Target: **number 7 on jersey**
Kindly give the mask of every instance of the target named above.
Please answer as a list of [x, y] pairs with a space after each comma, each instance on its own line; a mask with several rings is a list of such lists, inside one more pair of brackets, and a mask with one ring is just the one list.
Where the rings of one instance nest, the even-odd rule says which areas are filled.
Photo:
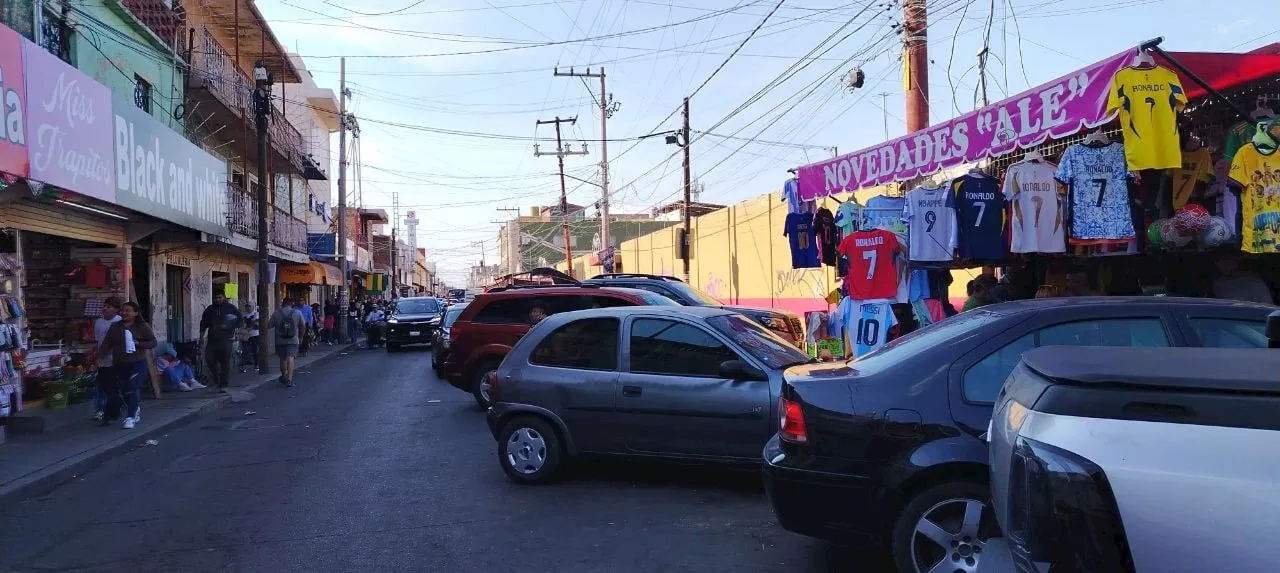
[[878, 253], [873, 249], [862, 251], [862, 258], [868, 261], [868, 269], [866, 278], [870, 280], [874, 278], [876, 267], [877, 265]]

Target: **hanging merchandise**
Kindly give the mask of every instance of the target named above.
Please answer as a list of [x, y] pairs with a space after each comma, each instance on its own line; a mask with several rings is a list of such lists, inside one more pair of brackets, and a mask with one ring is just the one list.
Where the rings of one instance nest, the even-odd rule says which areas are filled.
[[1237, 187], [1230, 182], [1230, 163], [1225, 160], [1220, 160], [1215, 164], [1214, 181], [1206, 191], [1206, 197], [1210, 200], [1211, 214], [1223, 219], [1226, 225], [1231, 237], [1239, 236], [1239, 214], [1240, 200]]
[[1174, 172], [1173, 205], [1174, 210], [1180, 209], [1188, 203], [1197, 192], [1212, 181], [1214, 171], [1212, 158], [1209, 149], [1201, 146], [1190, 150], [1182, 150], [1182, 167]]
[[906, 303], [918, 301], [930, 297], [930, 288], [928, 275], [928, 271], [924, 269], [911, 269], [906, 275], [900, 283], [896, 302], [901, 303]]
[[906, 246], [908, 239], [908, 231], [907, 226], [902, 217], [903, 211], [906, 204], [906, 199], [902, 197], [892, 197], [884, 195], [880, 195], [868, 200], [862, 211], [862, 221], [857, 230], [862, 231], [876, 229], [883, 229], [891, 231], [897, 235], [900, 243]]
[[858, 231], [846, 237], [838, 247], [838, 253], [848, 258], [849, 270], [844, 283], [850, 297], [859, 300], [891, 299], [897, 295], [899, 274], [895, 259], [897, 253], [901, 250], [895, 233], [884, 229], [876, 229], [868, 231]]
[[820, 266], [818, 255], [818, 248], [814, 232], [813, 215], [808, 213], [791, 213], [786, 217], [783, 234], [789, 238], [792, 263], [792, 268], [815, 268]]
[[[1230, 179], [1241, 187], [1240, 196], [1241, 225], [1240, 234], [1242, 241], [1241, 249], [1248, 253], [1280, 253], [1280, 152], [1275, 152], [1276, 142], [1267, 134], [1271, 126], [1267, 123], [1258, 125], [1258, 133], [1252, 143], [1241, 148], [1235, 156], [1230, 169]], [[1271, 154], [1264, 154], [1263, 149], [1271, 149]], [[1259, 148], [1258, 139], [1263, 139], [1263, 145]]]
[[1129, 176], [1126, 167], [1125, 146], [1117, 142], [1099, 146], [1078, 143], [1068, 148], [1062, 156], [1056, 176], [1058, 180], [1068, 186], [1068, 195], [1071, 244], [1097, 244], [1129, 240], [1135, 238], [1128, 186]]
[[838, 243], [838, 232], [832, 212], [825, 207], [820, 207], [814, 216], [813, 224], [814, 234], [819, 250], [820, 258], [823, 264], [830, 266], [836, 266], [838, 257], [836, 250]]
[[793, 177], [784, 184], [784, 189], [782, 193], [781, 201], [786, 202], [789, 214], [794, 213], [813, 213], [814, 201], [802, 201], [799, 195], [799, 187], [798, 180]]
[[836, 212], [834, 221], [838, 227], [840, 240], [859, 229], [863, 218], [863, 207], [857, 202], [856, 198], [850, 197], [850, 199], [841, 203]]
[[1010, 202], [1011, 216], [1011, 241], [1010, 250], [1014, 253], [1065, 253], [1065, 221], [1064, 204], [1056, 178], [1057, 166], [1051, 163], [1039, 160], [1032, 160], [1014, 164], [1007, 169], [1003, 189], [1003, 197]]
[[971, 172], [952, 181], [950, 186], [954, 199], [958, 228], [958, 238], [957, 255], [962, 259], [977, 261], [1002, 261], [1006, 253], [1004, 231], [1004, 202], [1000, 192], [1000, 180], [980, 172]]
[[909, 236], [909, 259], [913, 262], [933, 262], [952, 261], [957, 243], [956, 213], [950, 187], [944, 184], [936, 187], [919, 186], [907, 193], [906, 204], [902, 217], [907, 224]]
[[890, 329], [898, 324], [891, 304], [882, 302], [865, 302], [846, 297], [831, 319], [838, 324], [841, 331], [847, 334], [853, 350], [853, 356], [861, 357], [877, 349], [885, 343], [889, 337]]
[[1122, 67], [1113, 78], [1107, 105], [1107, 114], [1118, 112], [1123, 134], [1125, 157], [1129, 171], [1179, 168], [1181, 164], [1180, 139], [1176, 121], [1178, 112], [1186, 105], [1187, 99], [1176, 73], [1157, 64], [1149, 67]]

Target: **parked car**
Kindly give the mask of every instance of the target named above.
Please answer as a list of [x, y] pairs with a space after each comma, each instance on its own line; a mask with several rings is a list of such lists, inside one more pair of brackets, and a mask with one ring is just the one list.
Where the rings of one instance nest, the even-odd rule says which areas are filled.
[[629, 273], [600, 274], [583, 282], [594, 284], [642, 289], [665, 296], [684, 306], [707, 306], [725, 309], [750, 317], [766, 328], [773, 331], [786, 340], [803, 349], [806, 341], [806, 333], [800, 317], [794, 313], [773, 309], [725, 305], [713, 297], [695, 288], [676, 277]]
[[991, 483], [995, 513], [1006, 534], [1016, 572], [1107, 571], [1138, 573], [1182, 573], [1229, 570], [1234, 573], [1272, 573], [1280, 564], [1273, 545], [1280, 520], [1280, 455], [1280, 349], [1065, 348], [1051, 347], [1027, 351], [998, 396], [990, 437]]
[[[1075, 297], [1026, 300], [986, 306], [957, 315], [892, 341], [876, 351], [845, 364], [804, 366], [788, 370], [782, 390], [780, 430], [764, 448], [764, 480], [778, 522], [789, 531], [836, 541], [879, 545], [888, 548], [898, 569], [904, 572], [973, 570], [986, 540], [1000, 532], [988, 505], [989, 459], [984, 439], [997, 393], [1026, 350], [1048, 345], [1164, 347], [1176, 346], [1259, 347], [1268, 344], [1263, 332], [1270, 306], [1221, 300], [1153, 297]], [[954, 550], [962, 543], [973, 551], [967, 556]]]
[[440, 326], [435, 332], [432, 342], [432, 367], [437, 376], [443, 377], [443, 368], [450, 350], [450, 329], [467, 305], [463, 303], [448, 305], [442, 315]]
[[521, 340], [490, 378], [489, 392], [494, 401], [486, 417], [498, 445], [498, 459], [507, 476], [516, 483], [531, 484], [550, 482], [571, 457], [603, 455], [759, 465], [759, 450], [776, 427], [778, 395], [783, 368], [811, 360], [807, 355], [743, 315], [716, 308], [652, 306], [602, 309], [565, 313], [548, 318]]
[[397, 300], [390, 315], [386, 320], [386, 330], [385, 337], [387, 352], [394, 352], [407, 345], [420, 344], [430, 344], [436, 330], [440, 323], [440, 313], [444, 307], [441, 301], [433, 297], [406, 297]]
[[606, 288], [595, 285], [569, 284], [565, 285], [528, 285], [497, 287], [476, 297], [459, 316], [450, 329], [450, 351], [444, 365], [446, 379], [454, 386], [473, 395], [481, 409], [489, 406], [488, 374], [496, 369], [510, 350], [530, 328], [530, 310], [539, 304], [544, 315], [550, 315], [596, 307], [651, 305], [676, 306], [670, 299], [642, 290], [619, 288]]

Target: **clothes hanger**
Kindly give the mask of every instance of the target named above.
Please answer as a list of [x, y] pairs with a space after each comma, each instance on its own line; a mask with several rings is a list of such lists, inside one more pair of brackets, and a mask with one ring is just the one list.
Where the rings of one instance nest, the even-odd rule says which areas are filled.
[[1044, 156], [1039, 150], [1033, 149], [1025, 154], [1023, 158], [1025, 162], [1026, 161], [1035, 162], [1040, 162], [1044, 161]]
[[1147, 51], [1140, 48], [1137, 53], [1132, 63], [1132, 67], [1139, 68], [1152, 68], [1156, 66], [1154, 59]]
[[1266, 96], [1258, 96], [1257, 98], [1256, 109], [1251, 113], [1250, 118], [1255, 121], [1272, 118], [1276, 116], [1275, 111], [1265, 105], [1268, 100]]
[[1097, 130], [1087, 135], [1083, 140], [1083, 144], [1088, 145], [1095, 146], [1109, 145], [1110, 141], [1106, 134], [1099, 130]]

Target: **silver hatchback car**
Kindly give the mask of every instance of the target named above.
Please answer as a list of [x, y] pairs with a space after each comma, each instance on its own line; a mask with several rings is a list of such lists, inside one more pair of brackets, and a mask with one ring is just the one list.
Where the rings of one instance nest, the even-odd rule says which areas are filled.
[[745, 316], [718, 308], [641, 306], [596, 309], [556, 314], [542, 321], [515, 346], [489, 380], [493, 403], [486, 420], [498, 444], [498, 459], [507, 476], [516, 483], [533, 484], [551, 482], [569, 459], [580, 456], [618, 456], [718, 463], [759, 464], [761, 448], [778, 427], [777, 405], [785, 368], [812, 361], [806, 354]]

